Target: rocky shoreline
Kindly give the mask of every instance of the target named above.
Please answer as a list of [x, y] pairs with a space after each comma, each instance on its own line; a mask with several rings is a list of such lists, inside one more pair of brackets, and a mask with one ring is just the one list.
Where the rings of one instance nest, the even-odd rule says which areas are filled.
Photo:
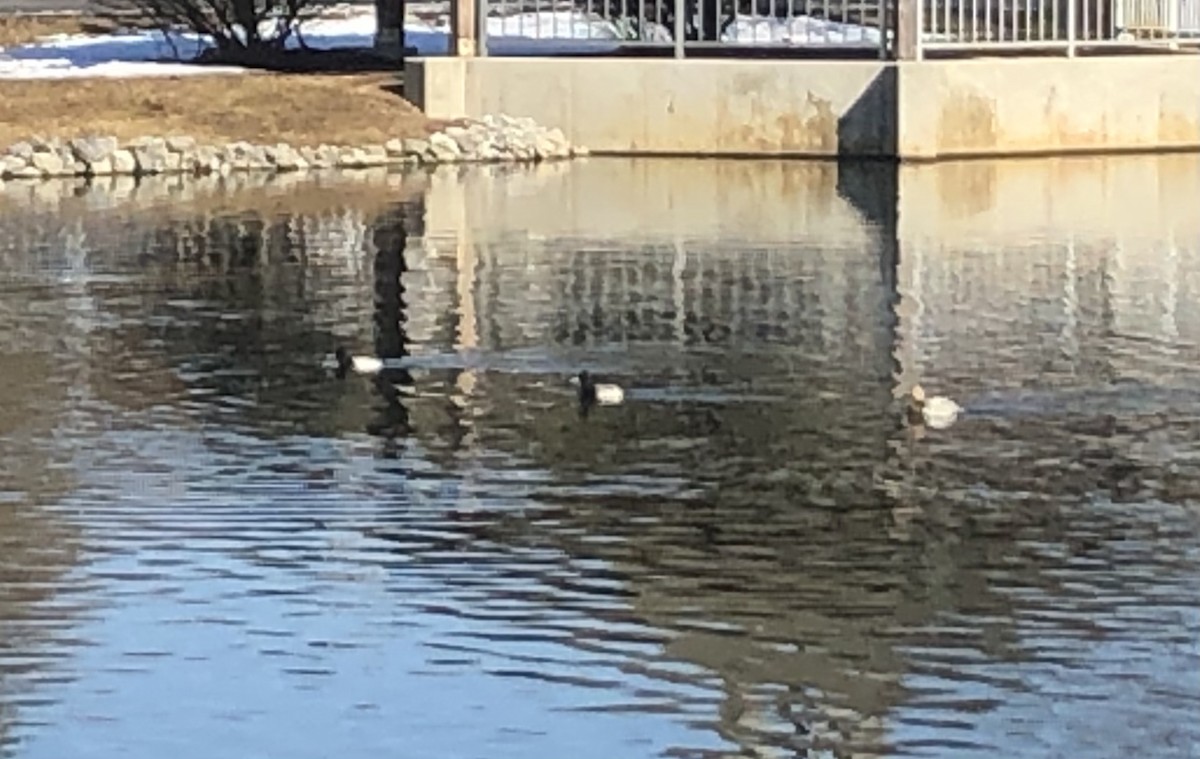
[[315, 169], [357, 169], [404, 165], [432, 165], [456, 163], [527, 163], [566, 159], [586, 154], [587, 150], [571, 145], [559, 129], [543, 127], [527, 117], [487, 116], [480, 119], [464, 120], [422, 138], [393, 139], [381, 145], [349, 146], [325, 145], [315, 146], [265, 145], [237, 142], [225, 145], [207, 145], [187, 136], [145, 137], [122, 143], [113, 137], [93, 136], [70, 139], [40, 138], [17, 143], [0, 152], [0, 180], [53, 178], [58, 177], [143, 176], [169, 174], [212, 175], [226, 176], [243, 172], [299, 172]]

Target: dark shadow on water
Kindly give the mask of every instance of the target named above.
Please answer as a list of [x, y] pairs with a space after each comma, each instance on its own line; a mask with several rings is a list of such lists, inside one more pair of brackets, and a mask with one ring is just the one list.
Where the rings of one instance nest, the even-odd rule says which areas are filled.
[[899, 197], [898, 175], [900, 167], [896, 162], [885, 160], [843, 159], [838, 161], [836, 190], [839, 196], [850, 202], [873, 225], [879, 227], [882, 236], [894, 239], [896, 234]]
[[[373, 246], [375, 250], [373, 265], [375, 306], [373, 310], [375, 355], [385, 360], [400, 360], [409, 355], [405, 324], [407, 318], [404, 291], [403, 276], [406, 271], [405, 250], [407, 243], [406, 221], [402, 207], [388, 212], [376, 220], [374, 227]], [[409, 371], [401, 368], [386, 368], [374, 379], [374, 385], [385, 405], [378, 419], [368, 425], [367, 432], [381, 437], [391, 445], [396, 439], [406, 437], [411, 431], [409, 416], [402, 399], [402, 388], [412, 388], [413, 380]]]

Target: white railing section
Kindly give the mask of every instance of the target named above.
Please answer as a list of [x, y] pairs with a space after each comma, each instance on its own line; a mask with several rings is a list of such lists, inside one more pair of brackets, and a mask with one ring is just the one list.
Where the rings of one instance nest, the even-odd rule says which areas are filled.
[[[893, 57], [902, 13], [915, 14], [916, 57], [935, 52], [1003, 50], [1068, 54], [1117, 48], [1149, 51], [1200, 47], [1200, 0], [473, 0], [479, 55], [647, 54], [647, 48], [673, 49], [679, 58], [689, 50], [737, 50], [738, 56], [752, 56], [756, 51], [822, 57], [838, 54]], [[422, 3], [434, 14], [451, 2]]]
[[873, 54], [883, 49], [885, 0], [573, 0], [477, 0], [476, 14], [487, 21], [479, 24], [479, 35], [490, 54], [503, 55], [533, 52], [532, 40], [540, 41], [545, 54], [562, 53], [598, 54], [649, 47], [671, 48], [680, 40], [689, 48], [745, 47], [820, 51], [824, 49], [855, 49]]
[[1119, 47], [1123, 48], [1200, 46], [1200, 0], [932, 0], [919, 6], [922, 14], [920, 46], [923, 51], [962, 49], [1061, 49], [1072, 55], [1083, 47], [1097, 49]]

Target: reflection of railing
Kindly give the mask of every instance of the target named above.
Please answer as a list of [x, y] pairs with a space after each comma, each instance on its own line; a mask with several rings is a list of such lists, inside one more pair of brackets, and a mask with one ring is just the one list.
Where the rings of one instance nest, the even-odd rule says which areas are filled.
[[922, 56], [926, 51], [1034, 50], [1074, 52], [1115, 47], [1200, 46], [1200, 0], [452, 0], [451, 10], [463, 14], [461, 3], [468, 4], [478, 51], [482, 55], [643, 54], [673, 50], [677, 58], [690, 53], [746, 57], [787, 54], [808, 56], [859, 55], [887, 57]]

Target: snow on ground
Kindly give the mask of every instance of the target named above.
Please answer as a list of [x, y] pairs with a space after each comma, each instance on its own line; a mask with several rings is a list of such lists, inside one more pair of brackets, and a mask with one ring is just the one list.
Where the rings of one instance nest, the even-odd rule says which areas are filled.
[[[188, 60], [209, 44], [198, 34], [173, 33], [169, 37], [157, 32], [134, 32], [108, 35], [57, 35], [29, 44], [0, 49], [0, 79], [30, 79], [90, 77], [169, 76], [239, 72], [235, 67], [198, 66], [176, 61]], [[488, 51], [497, 55], [530, 55], [579, 52], [601, 52], [617, 48], [627, 36], [617, 24], [576, 10], [519, 14], [488, 19]], [[746, 44], [879, 45], [878, 30], [801, 16], [786, 20], [741, 17], [734, 22], [725, 35], [726, 41]], [[301, 34], [308, 47], [323, 49], [371, 46], [375, 32], [374, 8], [342, 6], [302, 25]], [[430, 22], [411, 18], [405, 25], [406, 44], [425, 56], [446, 54], [448, 47], [448, 17]], [[653, 24], [647, 35], [656, 42], [670, 42], [668, 31]]]

